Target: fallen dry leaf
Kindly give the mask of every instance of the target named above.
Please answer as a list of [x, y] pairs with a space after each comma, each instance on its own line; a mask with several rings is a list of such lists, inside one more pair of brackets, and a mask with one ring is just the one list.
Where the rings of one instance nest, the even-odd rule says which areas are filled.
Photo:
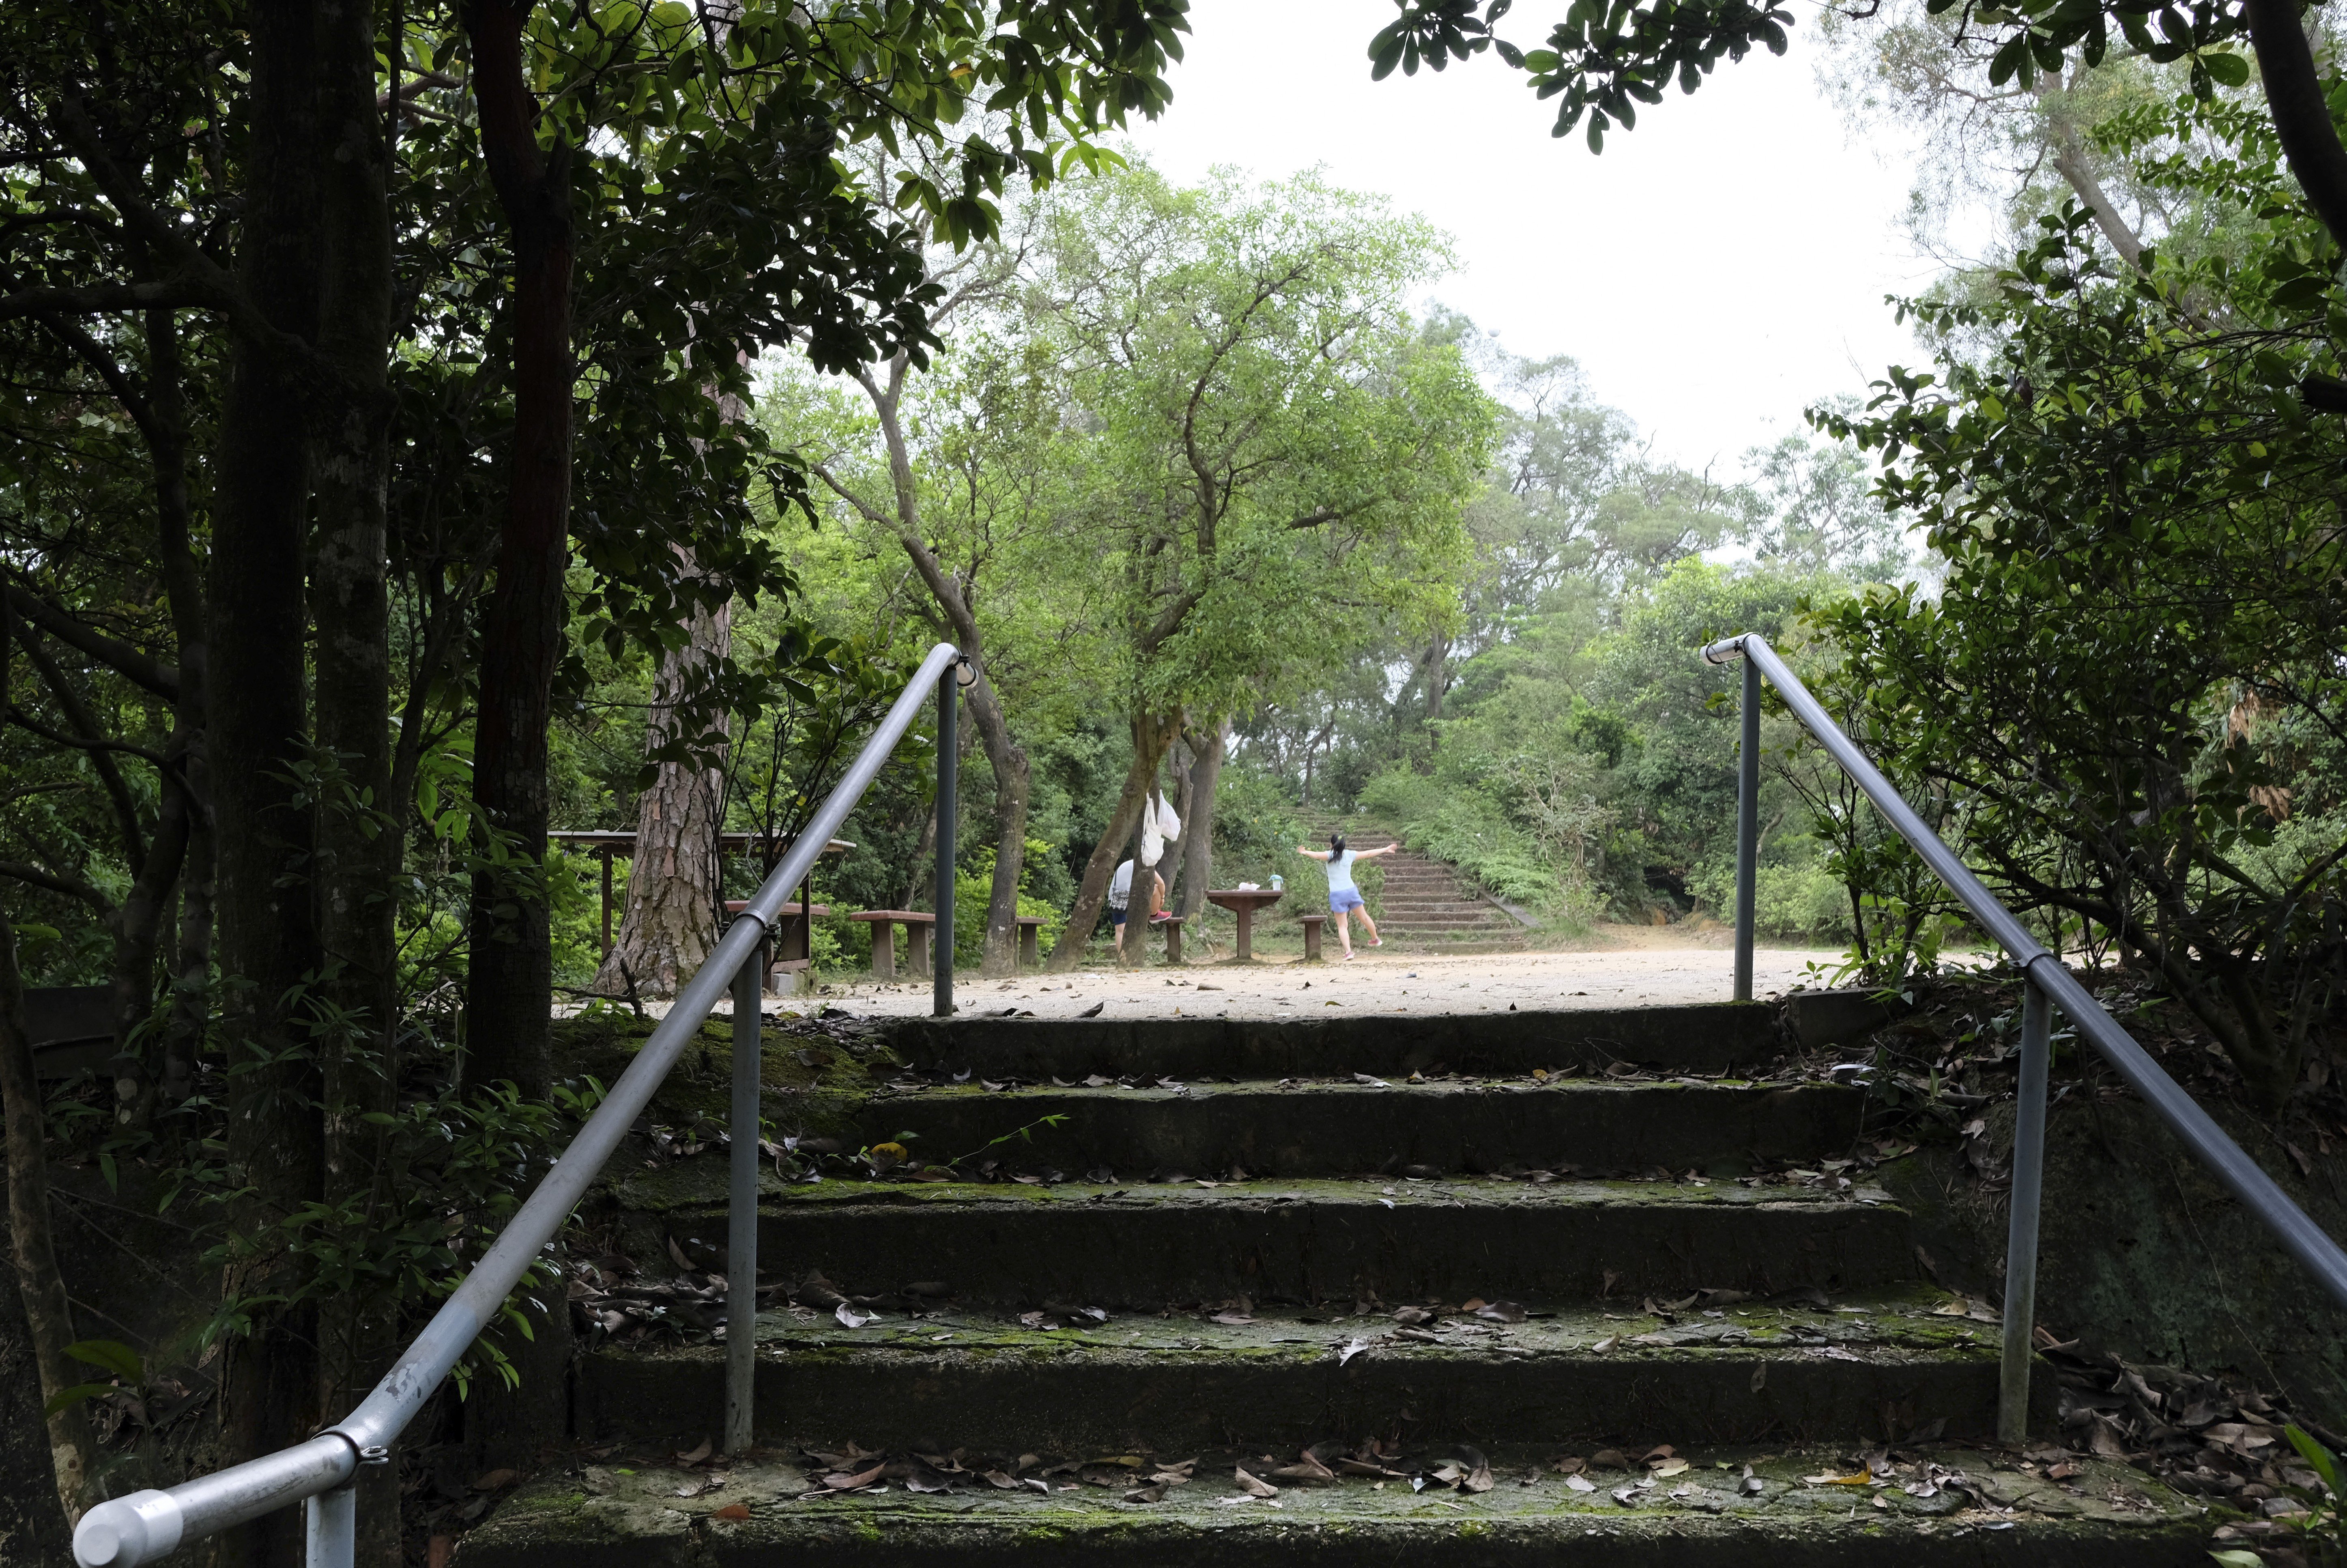
[[846, 1491], [868, 1485], [881, 1479], [887, 1468], [885, 1459], [882, 1463], [876, 1464], [867, 1470], [853, 1475], [836, 1473], [826, 1475], [824, 1479], [825, 1485], [835, 1490]]
[[430, 1537], [427, 1546], [427, 1568], [447, 1568], [453, 1555], [454, 1541], [453, 1536], [442, 1534]]
[[1587, 1467], [1587, 1461], [1579, 1456], [1563, 1456], [1550, 1461], [1550, 1468], [1555, 1472], [1567, 1475], [1582, 1473]]
[[1273, 1478], [1287, 1481], [1331, 1481], [1336, 1480], [1335, 1473], [1307, 1450], [1294, 1463], [1271, 1471]]
[[1350, 1360], [1369, 1349], [1370, 1343], [1368, 1339], [1355, 1337], [1338, 1349], [1339, 1367], [1348, 1364]]
[[1225, 1312], [1214, 1315], [1211, 1321], [1228, 1326], [1242, 1326], [1251, 1324], [1256, 1321], [1252, 1316], [1238, 1312]]
[[1162, 1500], [1166, 1490], [1166, 1484], [1158, 1483], [1143, 1486], [1124, 1493], [1124, 1501], [1153, 1503]]
[[844, 1327], [850, 1329], [857, 1329], [877, 1319], [877, 1314], [857, 1314], [846, 1302], [842, 1302], [835, 1309], [835, 1319]]
[[751, 1516], [749, 1508], [744, 1504], [736, 1502], [716, 1510], [709, 1516], [713, 1519], [739, 1522], [747, 1521]]
[[1279, 1490], [1253, 1475], [1243, 1465], [1235, 1467], [1235, 1480], [1241, 1490], [1250, 1497], [1266, 1499], [1276, 1497]]
[[1512, 1324], [1525, 1322], [1527, 1314], [1519, 1303], [1501, 1301], [1483, 1305], [1474, 1308], [1477, 1317]]
[[[518, 1471], [512, 1469], [497, 1469], [486, 1473], [471, 1481], [471, 1490], [477, 1491], [496, 1491], [510, 1484], [518, 1478]], [[706, 1458], [712, 1447], [705, 1440], [692, 1459], [678, 1456], [684, 1462], [697, 1462], [698, 1458]]]
[[1624, 1454], [1618, 1450], [1608, 1449], [1600, 1450], [1592, 1457], [1590, 1463], [1594, 1469], [1628, 1470], [1631, 1462]]
[[1828, 1472], [1804, 1476], [1800, 1479], [1806, 1485], [1824, 1485], [1860, 1486], [1869, 1484], [1873, 1478], [1870, 1471], [1862, 1470], [1852, 1473], [1838, 1475]]
[[1570, 1490], [1581, 1493], [1592, 1493], [1598, 1490], [1595, 1484], [1578, 1472], [1565, 1476], [1565, 1483]]
[[1691, 1466], [1684, 1459], [1671, 1458], [1650, 1462], [1650, 1467], [1654, 1475], [1658, 1479], [1665, 1479], [1686, 1473]]

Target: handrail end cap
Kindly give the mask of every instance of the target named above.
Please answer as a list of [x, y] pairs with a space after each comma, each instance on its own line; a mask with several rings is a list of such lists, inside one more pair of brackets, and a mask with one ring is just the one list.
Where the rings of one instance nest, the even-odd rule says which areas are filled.
[[150, 1489], [97, 1504], [86, 1512], [77, 1527], [73, 1542], [76, 1562], [82, 1568], [128, 1568], [166, 1555], [179, 1545], [184, 1522], [180, 1507], [168, 1492]]

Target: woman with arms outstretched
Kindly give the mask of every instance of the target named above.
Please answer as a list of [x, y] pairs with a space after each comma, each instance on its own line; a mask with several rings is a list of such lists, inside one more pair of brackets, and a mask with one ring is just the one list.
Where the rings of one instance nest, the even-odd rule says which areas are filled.
[[1348, 917], [1358, 912], [1370, 947], [1382, 947], [1382, 941], [1366, 908], [1365, 902], [1353, 879], [1353, 866], [1358, 862], [1396, 853], [1398, 843], [1366, 851], [1349, 851], [1341, 834], [1332, 835], [1327, 852], [1299, 845], [1296, 852], [1326, 863], [1330, 913], [1336, 917], [1345, 960], [1354, 958]]

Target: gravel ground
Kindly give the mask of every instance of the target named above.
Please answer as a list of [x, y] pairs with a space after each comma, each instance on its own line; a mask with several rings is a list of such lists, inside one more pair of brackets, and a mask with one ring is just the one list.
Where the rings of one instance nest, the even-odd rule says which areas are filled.
[[[1065, 975], [1033, 973], [1010, 980], [987, 980], [967, 973], [958, 979], [956, 998], [964, 1011], [993, 1011], [1010, 1006], [1041, 1018], [1072, 1018], [1100, 1006], [1107, 1016], [1282, 1018], [1332, 1007], [1369, 1013], [1505, 1011], [1519, 1009], [1604, 1008], [1729, 999], [1733, 960], [1727, 930], [1679, 934], [1667, 928], [1605, 927], [1585, 950], [1496, 953], [1438, 957], [1365, 949], [1350, 963], [1338, 958], [1310, 965], [1296, 959], [1191, 963], [1172, 970], [1157, 961], [1140, 970], [1086, 969]], [[785, 1009], [813, 1000], [866, 1016], [927, 1015], [934, 994], [928, 981], [887, 984], [845, 979], [826, 981], [817, 997], [784, 999]], [[1798, 985], [1810, 964], [1836, 965], [1839, 954], [1818, 949], [1762, 948], [1756, 952], [1755, 995], [1779, 995]]]

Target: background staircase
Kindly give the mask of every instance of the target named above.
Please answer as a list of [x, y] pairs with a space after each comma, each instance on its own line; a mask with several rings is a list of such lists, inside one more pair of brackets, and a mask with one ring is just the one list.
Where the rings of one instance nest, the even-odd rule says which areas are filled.
[[[1528, 945], [1529, 930], [1505, 911], [1462, 887], [1452, 866], [1403, 847], [1364, 870], [1368, 877], [1383, 877], [1371, 899], [1371, 914], [1387, 943], [1406, 951], [1467, 953], [1521, 949]], [[1307, 842], [1325, 850], [1330, 834], [1342, 830], [1355, 850], [1378, 849], [1398, 843], [1395, 835], [1354, 818], [1307, 812], [1299, 817], [1307, 833]]]
[[[762, 1210], [756, 1453], [718, 1457], [723, 1347], [688, 1325], [722, 1312], [724, 1153], [615, 1163], [609, 1208], [589, 1223], [609, 1248], [571, 1294], [582, 1322], [667, 1293], [676, 1314], [614, 1337], [591, 1330], [570, 1396], [582, 1448], [510, 1495], [461, 1542], [459, 1568], [594, 1568], [647, 1563], [914, 1568], [977, 1563], [1310, 1565], [1904, 1568], [1909, 1564], [2205, 1564], [2209, 1524], [2187, 1501], [2121, 1463], [1992, 1451], [1999, 1332], [1983, 1309], [1922, 1278], [1910, 1216], [1864, 1178], [1861, 1089], [1764, 1075], [1778, 1049], [1773, 1009], [1722, 1007], [1286, 1022], [979, 1020], [904, 1023], [862, 1063], [881, 1080], [816, 1182], [769, 1173]], [[770, 1081], [816, 1055], [785, 1038], [769, 1055]], [[786, 1132], [812, 1101], [777, 1090], [770, 1110]], [[2039, 1370], [2038, 1428], [2054, 1430], [2055, 1378]]]

